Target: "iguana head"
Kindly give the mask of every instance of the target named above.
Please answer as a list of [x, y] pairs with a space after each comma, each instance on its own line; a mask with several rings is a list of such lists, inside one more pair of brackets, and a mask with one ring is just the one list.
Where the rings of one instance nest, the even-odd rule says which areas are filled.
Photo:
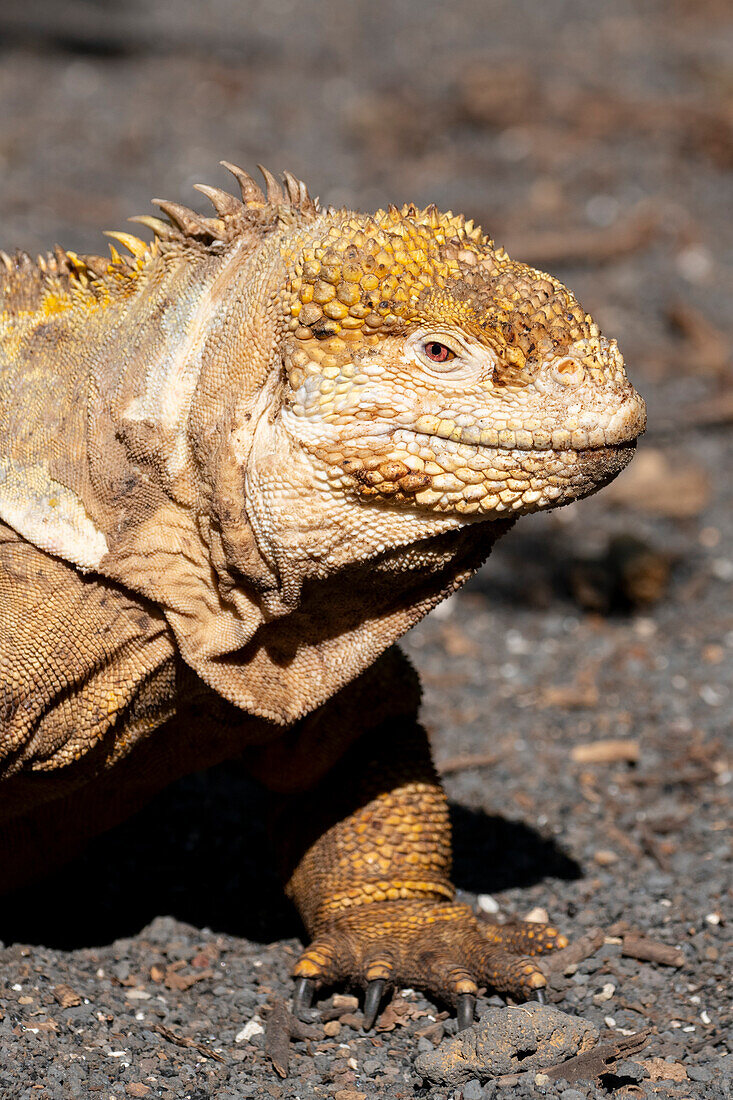
[[568, 289], [551, 276], [515, 261], [464, 218], [410, 205], [365, 216], [334, 212], [292, 262], [288, 299], [289, 333], [283, 344], [287, 383], [282, 416], [288, 431], [324, 470], [333, 491], [351, 494], [363, 504], [486, 519], [531, 512], [585, 496], [615, 476], [630, 461], [635, 439], [645, 427], [645, 405], [627, 379], [616, 342], [605, 338]]
[[[266, 196], [244, 171], [227, 164], [241, 182], [242, 200], [205, 186], [219, 217], [207, 220], [173, 203], [160, 204], [176, 228], [172, 249], [188, 251], [196, 241], [208, 253], [222, 256], [217, 285], [236, 288], [218, 296], [228, 335], [211, 339], [194, 400], [197, 455], [211, 486], [205, 504], [216, 516], [225, 556], [242, 573], [251, 572], [250, 533], [276, 581], [270, 609], [296, 606], [305, 577], [326, 577], [340, 568], [480, 522], [495, 521], [494, 535], [514, 517], [581, 498], [606, 483], [627, 465], [645, 421], [645, 405], [628, 381], [616, 342], [605, 338], [574, 297], [557, 279], [513, 260], [464, 217], [409, 205], [368, 215], [320, 207], [287, 172], [283, 188], [266, 172]], [[203, 439], [216, 449], [214, 464], [201, 453]], [[231, 412], [223, 419], [221, 401], [226, 399]]]

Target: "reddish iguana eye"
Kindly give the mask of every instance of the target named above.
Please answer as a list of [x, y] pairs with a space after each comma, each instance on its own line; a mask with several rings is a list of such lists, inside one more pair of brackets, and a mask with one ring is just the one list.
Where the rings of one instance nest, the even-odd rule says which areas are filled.
[[445, 345], [437, 341], [429, 341], [424, 344], [424, 350], [427, 358], [436, 363], [445, 363], [455, 358], [455, 353]]

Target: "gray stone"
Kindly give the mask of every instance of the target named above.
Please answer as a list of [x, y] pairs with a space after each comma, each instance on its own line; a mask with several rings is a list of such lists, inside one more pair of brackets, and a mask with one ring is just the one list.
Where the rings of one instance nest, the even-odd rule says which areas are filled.
[[474, 1078], [466, 1083], [462, 1092], [463, 1100], [482, 1100], [483, 1090], [480, 1080]]
[[714, 1074], [711, 1066], [703, 1065], [693, 1066], [687, 1065], [685, 1068], [690, 1079], [695, 1081], [706, 1082], [713, 1080]]
[[643, 1080], [648, 1074], [647, 1070], [639, 1064], [629, 1059], [625, 1059], [617, 1062], [612, 1071], [615, 1076], [621, 1078], [628, 1078], [636, 1082]]
[[597, 1043], [598, 1029], [587, 1020], [567, 1014], [553, 1007], [530, 1002], [520, 1006], [488, 1010], [480, 1021], [460, 1032], [455, 1039], [444, 1040], [434, 1051], [419, 1054], [415, 1062], [416, 1072], [435, 1083], [457, 1086], [473, 1078], [482, 1080], [506, 1074], [528, 1072], [590, 1050]]

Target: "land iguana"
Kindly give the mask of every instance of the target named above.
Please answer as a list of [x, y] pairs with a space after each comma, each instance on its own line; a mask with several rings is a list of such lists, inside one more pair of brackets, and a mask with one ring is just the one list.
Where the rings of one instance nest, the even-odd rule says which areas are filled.
[[20, 883], [74, 853], [84, 838], [117, 823], [173, 778], [237, 756], [271, 795], [273, 834], [286, 887], [312, 940], [295, 965], [295, 1006], [300, 1012], [321, 986], [345, 982], [366, 989], [365, 1024], [373, 1024], [385, 987], [409, 983], [456, 1007], [462, 1027], [472, 1019], [479, 984], [526, 999], [546, 983], [535, 956], [567, 941], [555, 929], [534, 924], [484, 925], [454, 895], [447, 805], [417, 713], [420, 686], [394, 641], [474, 572], [517, 516], [574, 501], [600, 488], [626, 466], [645, 421], [644, 404], [626, 378], [621, 353], [557, 279], [512, 260], [468, 219], [411, 204], [367, 215], [319, 205], [290, 173], [281, 184], [265, 170], [266, 192], [236, 166], [227, 165], [240, 184], [241, 198], [201, 185], [216, 213], [207, 218], [174, 202], [158, 202], [167, 220], [141, 216], [154, 239], [110, 233], [131, 255], [83, 256], [59, 249], [41, 258], [0, 254], [0, 751], [3, 885]]

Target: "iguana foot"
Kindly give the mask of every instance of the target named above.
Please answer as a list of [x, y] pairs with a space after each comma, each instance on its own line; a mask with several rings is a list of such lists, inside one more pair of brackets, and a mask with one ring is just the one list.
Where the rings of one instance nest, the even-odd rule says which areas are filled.
[[550, 926], [526, 922], [502, 925], [479, 922], [467, 905], [433, 900], [406, 899], [361, 905], [332, 919], [301, 956], [294, 970], [296, 981], [294, 1008], [296, 1014], [310, 1005], [317, 986], [344, 982], [365, 988], [364, 1027], [372, 1027], [386, 987], [413, 986], [456, 1008], [461, 1029], [472, 1023], [478, 987], [483, 985], [522, 1001], [537, 995], [546, 984], [546, 978], [531, 956], [566, 946], [567, 939]]

